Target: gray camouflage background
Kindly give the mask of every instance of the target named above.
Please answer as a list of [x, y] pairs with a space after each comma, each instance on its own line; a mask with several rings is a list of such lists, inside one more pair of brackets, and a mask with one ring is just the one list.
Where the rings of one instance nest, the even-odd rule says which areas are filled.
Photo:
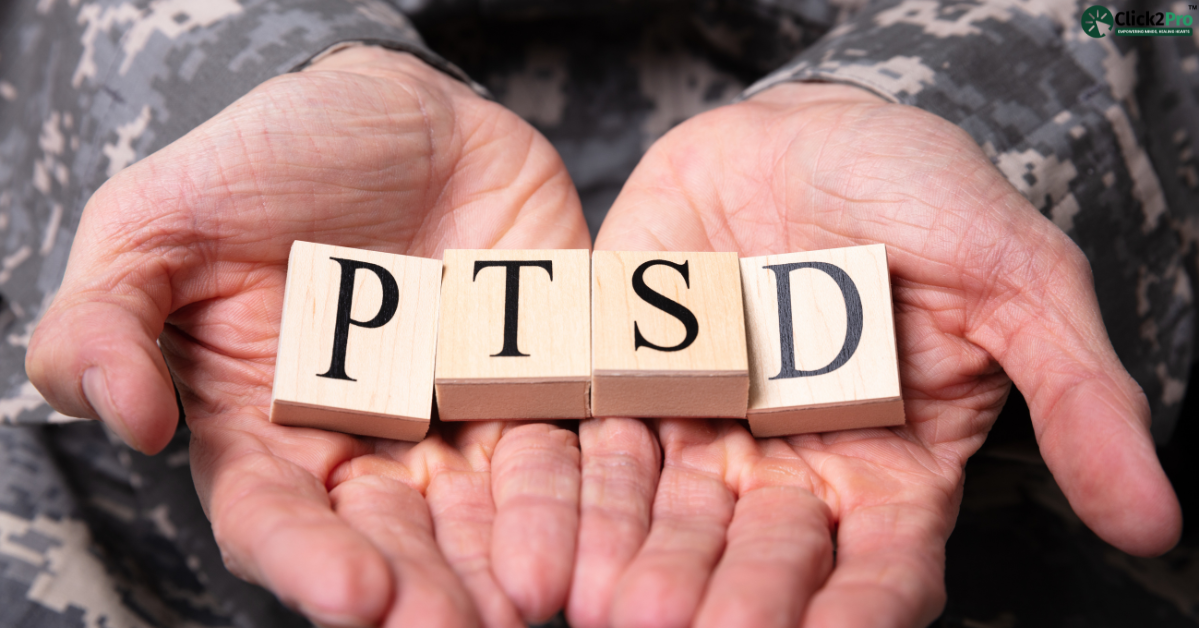
[[[661, 0], [637, 4], [619, 1], [479, 0], [14, 0], [0, 5], [0, 421], [0, 619], [0, 626], [306, 626], [265, 592], [226, 573], [191, 485], [185, 427], [158, 457], [134, 453], [93, 422], [76, 423], [52, 411], [24, 376], [24, 353], [31, 331], [59, 285], [81, 210], [91, 193], [113, 173], [173, 141], [265, 79], [297, 68], [340, 42], [367, 42], [409, 51], [499, 100], [535, 125], [557, 147], [578, 187], [593, 235], [628, 174], [654, 139], [690, 116], [783, 81], [816, 80], [851, 83], [945, 117], [969, 131], [1013, 185], [1078, 243], [1092, 262], [1104, 317], [1117, 352], [1151, 399], [1154, 435], [1188, 517], [1183, 544], [1161, 559], [1133, 559], [1103, 544], [1074, 518], [1038, 455], [1017, 394], [983, 450], [970, 462], [962, 513], [948, 549], [949, 604], [938, 625], [998, 628], [1023, 625], [1166, 626], [1197, 624], [1196, 496], [1197, 58], [1196, 37], [1089, 39], [1078, 26], [1082, 4], [1066, 0]], [[1193, 15], [1185, 3], [1105, 5]]]

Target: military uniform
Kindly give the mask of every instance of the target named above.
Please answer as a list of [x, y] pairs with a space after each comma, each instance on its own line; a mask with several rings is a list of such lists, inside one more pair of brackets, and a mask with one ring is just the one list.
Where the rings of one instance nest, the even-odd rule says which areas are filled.
[[[1150, 398], [1155, 439], [1164, 443], [1174, 428], [1196, 354], [1197, 147], [1197, 58], [1195, 37], [1088, 37], [1080, 26], [1081, 5], [1063, 0], [705, 0], [632, 4], [595, 0], [565, 4], [538, 0], [151, 0], [15, 0], [0, 9], [0, 423], [0, 529], [0, 626], [304, 625], [267, 593], [226, 573], [191, 484], [185, 427], [156, 458], [134, 453], [93, 423], [71, 423], [48, 406], [24, 376], [23, 361], [31, 331], [58, 288], [83, 206], [110, 175], [183, 135], [259, 83], [345, 45], [368, 43], [410, 52], [509, 107], [536, 126], [556, 146], [579, 190], [593, 235], [627, 176], [653, 140], [687, 117], [786, 81], [842, 81], [938, 114], [966, 129], [1014, 186], [1079, 244], [1093, 265], [1102, 312], [1117, 353]], [[1113, 7], [1197, 15], [1179, 3], [1166, 6]]]

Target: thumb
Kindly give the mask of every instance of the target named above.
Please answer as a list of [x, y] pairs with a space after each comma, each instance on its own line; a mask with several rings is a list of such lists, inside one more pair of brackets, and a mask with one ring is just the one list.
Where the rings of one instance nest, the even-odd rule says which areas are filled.
[[96, 249], [82, 237], [77, 242], [61, 288], [34, 332], [26, 356], [26, 370], [30, 380], [55, 409], [67, 415], [102, 420], [133, 448], [148, 454], [159, 452], [172, 437], [179, 417], [171, 377], [156, 341], [162, 330], [172, 300], [167, 268], [140, 255], [113, 255], [99, 260], [90, 254]]
[[1029, 254], [1004, 257], [1021, 260], [1002, 272], [1012, 273], [1013, 286], [1024, 286], [986, 300], [981, 311], [991, 311], [986, 321], [969, 335], [998, 359], [1028, 402], [1042, 455], [1077, 515], [1097, 534], [1120, 549], [1139, 556], [1163, 553], [1178, 541], [1182, 523], [1179, 502], [1158, 461], [1149, 429], [1150, 411], [1143, 392], [1121, 364], [1112, 347], [1101, 318], [1088, 263], [1082, 253], [1067, 237], [1043, 219], [1033, 227], [1045, 240]]

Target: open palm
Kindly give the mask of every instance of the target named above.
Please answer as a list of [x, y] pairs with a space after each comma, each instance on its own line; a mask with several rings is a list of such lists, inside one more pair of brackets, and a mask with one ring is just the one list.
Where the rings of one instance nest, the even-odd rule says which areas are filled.
[[[965, 133], [939, 118], [908, 107], [889, 104], [857, 88], [834, 85], [784, 85], [751, 100], [698, 116], [676, 128], [653, 146], [618, 197], [597, 239], [596, 249], [727, 251], [753, 256], [882, 242], [887, 245], [893, 286], [906, 426], [755, 440], [739, 422], [665, 420], [643, 424], [627, 419], [594, 420], [581, 427], [584, 473], [576, 584], [567, 609], [574, 625], [719, 626], [916, 626], [933, 620], [943, 604], [944, 547], [956, 517], [966, 459], [980, 447], [1014, 381], [1029, 402], [1041, 451], [1077, 513], [1105, 539], [1134, 554], [1166, 551], [1179, 535], [1179, 507], [1154, 455], [1144, 397], [1115, 357], [1101, 321], [1086, 260], [1076, 246], [1012, 188]], [[662, 472], [653, 463], [631, 470], [611, 462], [645, 447], [651, 431], [662, 445]], [[614, 538], [603, 552], [594, 549], [600, 537]]]
[[519, 118], [408, 55], [361, 47], [334, 54], [306, 71], [270, 80], [179, 141], [115, 176], [88, 202], [62, 287], [30, 343], [28, 375], [56, 408], [68, 414], [101, 418], [134, 447], [150, 453], [162, 448], [176, 428], [175, 379], [192, 433], [193, 475], [227, 563], [235, 573], [266, 586], [318, 622], [329, 625], [397, 624], [419, 618], [424, 625], [521, 625], [520, 618], [540, 619], [558, 609], [564, 601], [576, 537], [579, 453], [575, 434], [548, 424], [479, 423], [443, 429], [417, 445], [273, 425], [267, 421], [289, 246], [295, 239], [437, 258], [445, 248], [588, 248], [589, 240], [574, 187], [550, 144]]

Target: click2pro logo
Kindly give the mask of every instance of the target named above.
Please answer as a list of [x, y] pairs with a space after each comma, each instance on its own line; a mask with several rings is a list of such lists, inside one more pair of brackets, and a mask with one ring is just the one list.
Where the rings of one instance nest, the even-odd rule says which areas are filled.
[[1085, 10], [1081, 16], [1081, 25], [1085, 33], [1092, 38], [1102, 38], [1112, 31], [1114, 24], [1113, 14], [1106, 7], [1095, 5]]
[[[1085, 10], [1080, 17], [1081, 28], [1091, 38], [1102, 38], [1110, 34], [1118, 36], [1192, 36], [1193, 15], [1185, 13], [1177, 14], [1173, 12], [1149, 12], [1121, 11], [1114, 15], [1107, 7], [1094, 5]], [[1196, 4], [1187, 4], [1188, 11], [1196, 11]]]

